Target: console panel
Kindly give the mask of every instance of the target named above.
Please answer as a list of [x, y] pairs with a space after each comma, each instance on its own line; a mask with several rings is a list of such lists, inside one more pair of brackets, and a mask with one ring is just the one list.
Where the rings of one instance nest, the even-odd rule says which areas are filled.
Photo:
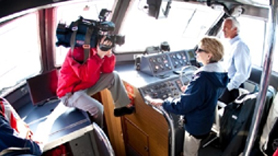
[[140, 71], [149, 75], [154, 76], [159, 76], [168, 74], [174, 72], [172, 71], [180, 70], [183, 66], [190, 65], [191, 65], [191, 62], [195, 60], [194, 50], [183, 50], [179, 51], [176, 51], [152, 55], [144, 55], [141, 57], [140, 66]]

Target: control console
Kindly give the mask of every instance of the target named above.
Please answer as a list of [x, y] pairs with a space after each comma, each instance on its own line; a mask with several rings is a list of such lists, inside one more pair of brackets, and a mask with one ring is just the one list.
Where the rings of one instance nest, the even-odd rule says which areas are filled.
[[164, 53], [153, 55], [145, 55], [141, 57], [140, 66], [140, 71], [149, 75], [154, 76], [167, 75], [165, 74], [171, 73], [176, 70], [180, 70], [183, 66], [190, 65], [192, 60], [195, 60], [194, 51], [195, 50], [180, 50], [182, 51], [177, 51]]
[[188, 60], [188, 58], [186, 52], [187, 51], [178, 51], [176, 52], [172, 52], [168, 54], [170, 58], [173, 69], [174, 70], [179, 69], [184, 66], [187, 65], [191, 64], [190, 63]]
[[[140, 88], [138, 88], [142, 96], [142, 97], [149, 96], [153, 98], [167, 99], [169, 97], [173, 98], [178, 97], [182, 94], [181, 87], [188, 84], [193, 74], [198, 68], [192, 65], [192, 61], [196, 61], [194, 50], [190, 49], [191, 50], [184, 50], [162, 53], [158, 54], [146, 55], [141, 56], [140, 65], [140, 71], [149, 75], [154, 76], [160, 77], [162, 75], [170, 75], [168, 76], [164, 76], [163, 79]], [[174, 75], [173, 73], [177, 74], [179, 75]]]
[[173, 98], [178, 97], [182, 94], [181, 87], [188, 84], [191, 78], [191, 75], [186, 75], [182, 77], [177, 76], [172, 78], [169, 78], [162, 81], [147, 85], [147, 86], [139, 88], [139, 90], [142, 96], [143, 97], [147, 96], [147, 95], [153, 98], [168, 99], [166, 98], [171, 97]]
[[166, 53], [161, 53], [163, 54], [142, 56], [140, 64], [140, 71], [150, 75], [154, 76], [162, 74], [165, 74], [172, 71], [172, 66], [169, 57]]

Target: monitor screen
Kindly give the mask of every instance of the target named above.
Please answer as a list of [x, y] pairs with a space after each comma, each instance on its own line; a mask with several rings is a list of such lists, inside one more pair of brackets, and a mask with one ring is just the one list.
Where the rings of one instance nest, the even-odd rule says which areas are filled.
[[31, 99], [34, 105], [39, 105], [43, 104], [47, 101], [52, 99], [57, 98], [56, 92], [58, 79], [58, 72], [55, 68], [55, 70], [49, 71], [45, 73], [41, 74], [31, 78], [27, 79], [27, 83]]
[[187, 51], [189, 59], [190, 60], [194, 60], [195, 58], [195, 54], [194, 50], [189, 50]]

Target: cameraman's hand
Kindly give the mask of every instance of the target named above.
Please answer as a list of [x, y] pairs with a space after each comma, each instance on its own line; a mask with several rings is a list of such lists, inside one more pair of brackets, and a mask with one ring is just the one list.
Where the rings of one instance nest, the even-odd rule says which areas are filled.
[[[110, 49], [107, 51], [102, 51], [99, 46], [99, 43], [97, 46], [97, 53], [100, 58], [104, 58], [102, 57], [106, 56], [110, 57], [112, 54], [112, 49]], [[100, 44], [107, 46], [112, 46], [112, 42], [109, 40], [105, 40], [106, 37], [103, 37], [100, 42]]]

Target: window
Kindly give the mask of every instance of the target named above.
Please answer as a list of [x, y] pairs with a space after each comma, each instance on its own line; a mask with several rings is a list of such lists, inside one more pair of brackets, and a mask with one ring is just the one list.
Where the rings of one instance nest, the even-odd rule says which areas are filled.
[[[278, 40], [276, 36], [276, 44], [275, 42], [273, 57], [272, 56], [273, 59], [272, 70], [278, 73], [278, 58], [277, 60], [278, 56]], [[276, 27], [276, 31], [278, 29], [277, 25]], [[277, 34], [277, 31], [276, 32]]]
[[199, 5], [185, 2], [177, 1], [172, 1], [170, 10], [167, 18], [162, 18], [156, 19], [148, 15], [148, 9], [145, 9], [146, 3], [144, 0], [133, 0], [122, 25], [120, 30], [120, 34], [125, 35], [125, 44], [121, 46], [116, 46], [116, 52], [133, 52], [144, 51], [147, 47], [152, 46], [160, 46], [161, 42], [167, 41], [170, 46], [171, 51], [186, 49], [193, 49], [202, 36], [205, 35], [210, 27], [220, 18], [223, 12], [218, 10], [214, 10], [206, 6]]
[[[263, 20], [263, 19], [246, 16], [240, 16], [238, 19], [240, 23], [241, 27], [241, 31], [240, 34], [244, 40], [245, 40], [248, 45], [250, 49], [252, 60], [253, 65], [261, 67], [263, 66], [265, 54], [264, 47], [266, 41], [265, 40], [267, 36], [266, 37], [267, 25], [267, 21]], [[278, 62], [277, 57], [278, 59], [277, 46], [274, 47], [273, 60], [272, 71], [277, 72], [278, 72]], [[276, 44], [274, 45], [278, 45], [278, 42], [276, 38]], [[251, 28], [249, 27], [252, 26]]]
[[[57, 8], [57, 25], [60, 21], [60, 23], [64, 23], [68, 26], [74, 21], [78, 20], [80, 16], [87, 19], [97, 20], [98, 22], [99, 18], [98, 17], [101, 10], [104, 9], [113, 10], [114, 0], [94, 0], [94, 1], [78, 3], [70, 4], [72, 5], [61, 6]], [[60, 47], [56, 47], [55, 62], [55, 66], [60, 66], [63, 62], [66, 55], [69, 49], [62, 46], [58, 46]], [[107, 21], [109, 21], [109, 19], [113, 16], [108, 16]]]
[[6, 23], [0, 26], [0, 44], [1, 42], [0, 51], [1, 58], [0, 65], [0, 94], [2, 95], [6, 93], [22, 82], [25, 82], [26, 79], [38, 73], [41, 71], [40, 54], [40, 42], [38, 34], [38, 30], [37, 15], [36, 13], [32, 13]]
[[[266, 27], [265, 29], [266, 24], [264, 20], [257, 18], [246, 16], [242, 16], [238, 18], [238, 20], [240, 23], [241, 31], [240, 29], [240, 34], [242, 37], [242, 38], [246, 43], [249, 47], [252, 59], [252, 64], [258, 66], [262, 66], [263, 62], [263, 61], [264, 54], [263, 56], [264, 47], [265, 31]], [[252, 26], [252, 28], [249, 27]]]

